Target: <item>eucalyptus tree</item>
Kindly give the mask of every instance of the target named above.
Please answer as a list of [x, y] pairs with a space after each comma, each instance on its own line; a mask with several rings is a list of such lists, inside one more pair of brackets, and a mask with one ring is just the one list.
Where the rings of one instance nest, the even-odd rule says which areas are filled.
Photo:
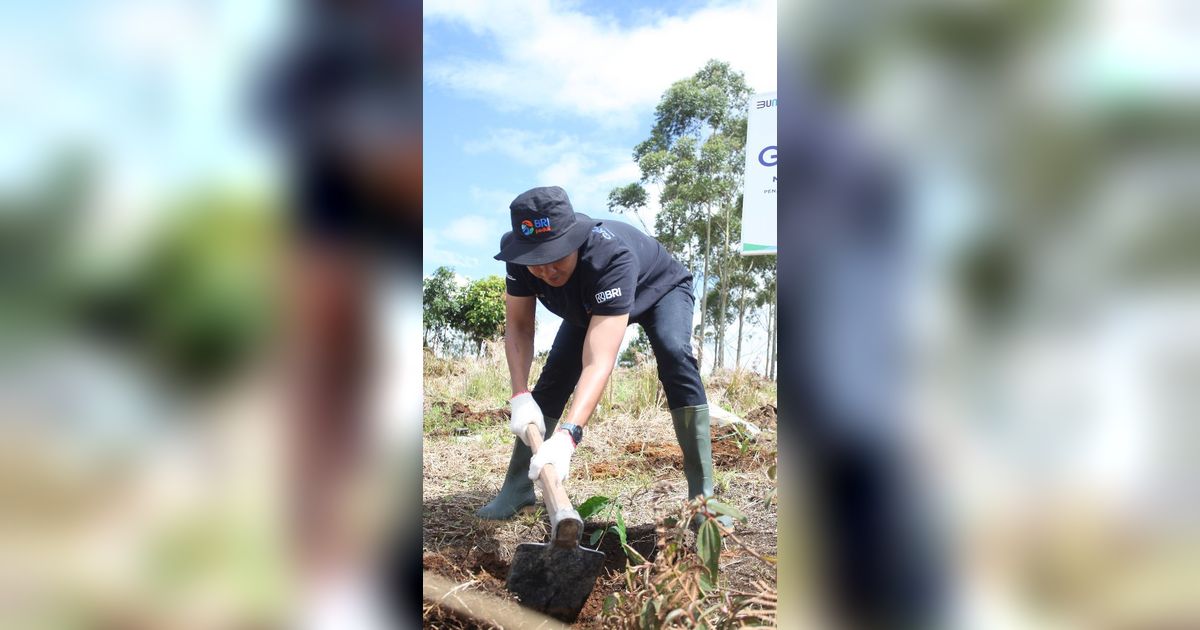
[[702, 263], [701, 280], [697, 289], [701, 297], [700, 350], [699, 359], [703, 360], [703, 341], [707, 324], [707, 302], [711, 282], [714, 278], [713, 255], [713, 222], [714, 208], [720, 215], [724, 238], [722, 249], [730, 249], [731, 217], [740, 196], [744, 153], [747, 100], [751, 92], [742, 74], [725, 62], [711, 60], [692, 76], [675, 82], [664, 93], [655, 111], [655, 121], [649, 137], [634, 148], [633, 157], [641, 171], [640, 181], [613, 190], [609, 197], [610, 207], [616, 211], [636, 213], [647, 201], [644, 185], [653, 183], [661, 187], [659, 198], [661, 209], [655, 221], [656, 236], [672, 254], [684, 260], [694, 275], [698, 263]]

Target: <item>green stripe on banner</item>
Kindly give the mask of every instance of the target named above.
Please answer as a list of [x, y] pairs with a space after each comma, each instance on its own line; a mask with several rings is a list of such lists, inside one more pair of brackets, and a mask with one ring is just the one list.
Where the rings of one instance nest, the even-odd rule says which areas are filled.
[[755, 252], [764, 253], [776, 251], [777, 247], [769, 245], [763, 245], [748, 243], [743, 243], [743, 252]]

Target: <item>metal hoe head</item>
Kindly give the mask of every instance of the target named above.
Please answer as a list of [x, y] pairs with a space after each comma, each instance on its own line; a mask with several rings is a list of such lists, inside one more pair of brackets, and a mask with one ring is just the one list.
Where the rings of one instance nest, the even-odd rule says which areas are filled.
[[582, 521], [576, 516], [555, 520], [551, 543], [522, 543], [516, 549], [506, 585], [509, 590], [517, 595], [522, 605], [569, 623], [574, 622], [594, 587], [595, 580], [603, 567], [605, 555], [601, 552], [581, 547], [578, 543], [582, 533]]

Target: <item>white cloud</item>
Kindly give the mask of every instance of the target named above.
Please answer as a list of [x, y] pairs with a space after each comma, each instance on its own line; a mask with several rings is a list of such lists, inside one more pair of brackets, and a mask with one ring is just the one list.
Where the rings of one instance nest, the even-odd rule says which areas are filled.
[[458, 269], [474, 267], [479, 264], [479, 259], [462, 253], [450, 247], [443, 247], [441, 238], [438, 233], [426, 228], [423, 232], [423, 258], [439, 266], [449, 266]]
[[[559, 185], [567, 191], [576, 210], [586, 213], [607, 210], [607, 193], [615, 187], [637, 181], [641, 173], [626, 151], [579, 140], [575, 135], [507, 128], [490, 130], [482, 139], [466, 142], [462, 149], [469, 154], [482, 154], [492, 152], [515, 159], [537, 170], [535, 180], [527, 183], [530, 187], [544, 185]], [[505, 209], [520, 191], [503, 191], [472, 188], [472, 197], [485, 208]], [[649, 207], [642, 213], [642, 217], [651, 228], [658, 208], [657, 193], [652, 191]], [[636, 220], [631, 217], [629, 222], [637, 224]]]
[[579, 144], [578, 138], [568, 135], [555, 136], [548, 133], [509, 128], [491, 129], [483, 139], [469, 141], [462, 147], [467, 154], [478, 154], [488, 152], [495, 152], [511, 157], [521, 163], [533, 165], [544, 163]]
[[481, 212], [501, 217], [506, 221], [508, 216], [508, 208], [514, 198], [521, 192], [516, 190], [482, 188], [473, 184], [469, 189], [470, 196]]
[[424, 15], [432, 23], [442, 21], [468, 27], [474, 34], [493, 39], [499, 54], [489, 57], [444, 56], [426, 60], [425, 75], [430, 82], [484, 99], [501, 109], [529, 108], [548, 112], [559, 111], [591, 117], [607, 124], [630, 124], [636, 111], [652, 107], [670, 83], [695, 73], [708, 59], [722, 59], [745, 72], [748, 83], [758, 91], [776, 88], [776, 0], [758, 0], [710, 6], [683, 17], [651, 16], [644, 25], [625, 29], [610, 21], [576, 12], [569, 5], [547, 1], [513, 0], [504, 1], [448, 0], [425, 4]]
[[442, 230], [442, 235], [448, 240], [478, 247], [485, 247], [497, 240], [497, 233], [491, 226], [491, 222], [487, 217], [476, 215], [466, 215], [452, 221]]

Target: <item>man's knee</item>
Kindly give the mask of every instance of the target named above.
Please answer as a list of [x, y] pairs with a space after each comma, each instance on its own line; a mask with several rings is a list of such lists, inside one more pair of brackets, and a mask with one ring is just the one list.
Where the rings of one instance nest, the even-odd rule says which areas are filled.
[[669, 366], [691, 366], [694, 370], [696, 363], [692, 351], [690, 340], [676, 340], [664, 344], [656, 355], [656, 360], [660, 367]]

